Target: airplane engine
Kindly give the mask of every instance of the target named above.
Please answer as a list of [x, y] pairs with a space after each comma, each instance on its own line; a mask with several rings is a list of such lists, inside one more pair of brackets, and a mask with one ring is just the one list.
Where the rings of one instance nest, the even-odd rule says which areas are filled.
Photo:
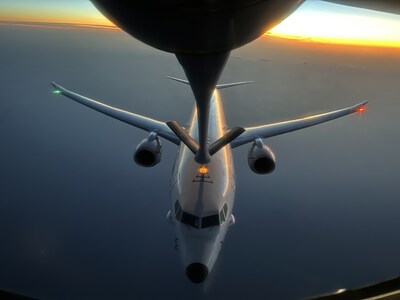
[[162, 147], [160, 139], [156, 135], [154, 136], [151, 134], [148, 138], [141, 141], [137, 147], [134, 156], [134, 160], [139, 166], [146, 167], [153, 167], [161, 161]]
[[263, 143], [261, 139], [257, 139], [250, 148], [248, 152], [248, 163], [250, 168], [254, 173], [259, 174], [268, 174], [274, 171], [275, 167], [275, 158], [274, 154], [270, 148]]

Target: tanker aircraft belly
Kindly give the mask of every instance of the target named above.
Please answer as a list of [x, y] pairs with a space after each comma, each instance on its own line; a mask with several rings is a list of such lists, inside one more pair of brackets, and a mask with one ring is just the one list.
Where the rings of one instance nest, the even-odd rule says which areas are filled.
[[[213, 267], [223, 244], [229, 226], [235, 223], [235, 219], [232, 213], [235, 194], [235, 177], [234, 166], [231, 149], [249, 143], [248, 162], [250, 169], [257, 174], [269, 174], [275, 169], [275, 156], [271, 149], [264, 143], [263, 139], [315, 125], [350, 114], [365, 111], [366, 102], [335, 111], [293, 120], [247, 128], [237, 127], [229, 130], [225, 120], [223, 108], [218, 89], [245, 84], [241, 82], [220, 85], [213, 91], [210, 102], [207, 146], [211, 160], [206, 164], [198, 163], [195, 158], [195, 152], [198, 146], [198, 116], [196, 105], [186, 128], [181, 127], [177, 122], [162, 122], [115, 108], [72, 92], [53, 82], [54, 94], [61, 94], [79, 103], [145, 131], [149, 132], [149, 136], [140, 143], [136, 149], [134, 159], [137, 164], [146, 167], [151, 167], [160, 162], [162, 150], [160, 137], [174, 144], [179, 146], [178, 156], [173, 167], [170, 192], [171, 208], [167, 215], [167, 219], [175, 228], [177, 237], [176, 246], [179, 251], [188, 278], [195, 283], [200, 283], [204, 281]], [[177, 80], [186, 84], [186, 80]]]

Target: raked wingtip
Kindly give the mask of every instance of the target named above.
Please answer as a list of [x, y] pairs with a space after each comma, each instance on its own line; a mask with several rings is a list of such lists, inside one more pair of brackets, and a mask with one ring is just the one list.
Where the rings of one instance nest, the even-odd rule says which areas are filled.
[[62, 92], [64, 89], [59, 85], [54, 82], [51, 82], [52, 87], [53, 85], [53, 89], [52, 93], [55, 94], [62, 94]]
[[364, 112], [366, 109], [367, 104], [368, 106], [369, 101], [365, 101], [363, 102], [358, 104], [353, 107], [352, 111], [355, 112]]

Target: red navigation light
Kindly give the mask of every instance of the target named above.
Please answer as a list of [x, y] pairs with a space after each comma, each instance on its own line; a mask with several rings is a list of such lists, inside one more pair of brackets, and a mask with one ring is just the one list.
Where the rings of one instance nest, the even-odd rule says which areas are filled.
[[357, 108], [356, 111], [360, 113], [362, 113], [366, 111], [366, 106], [361, 106]]

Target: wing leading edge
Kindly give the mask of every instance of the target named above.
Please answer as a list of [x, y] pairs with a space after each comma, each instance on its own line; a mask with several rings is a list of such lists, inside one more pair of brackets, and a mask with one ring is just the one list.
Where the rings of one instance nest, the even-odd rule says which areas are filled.
[[55, 89], [55, 94], [61, 94], [79, 103], [111, 117], [143, 130], [150, 132], [156, 132], [160, 136], [173, 143], [179, 145], [180, 141], [179, 139], [164, 122], [162, 122], [149, 118], [122, 110], [105, 104], [88, 98], [68, 90], [57, 84], [52, 81], [52, 85]]
[[366, 101], [359, 104], [346, 108], [334, 111], [316, 115], [298, 119], [287, 121], [264, 125], [255, 127], [245, 128], [245, 132], [231, 143], [231, 147], [233, 148], [252, 142], [257, 138], [263, 138], [263, 139], [279, 135], [298, 130], [323, 123], [332, 120], [357, 112], [363, 112], [368, 101]]

